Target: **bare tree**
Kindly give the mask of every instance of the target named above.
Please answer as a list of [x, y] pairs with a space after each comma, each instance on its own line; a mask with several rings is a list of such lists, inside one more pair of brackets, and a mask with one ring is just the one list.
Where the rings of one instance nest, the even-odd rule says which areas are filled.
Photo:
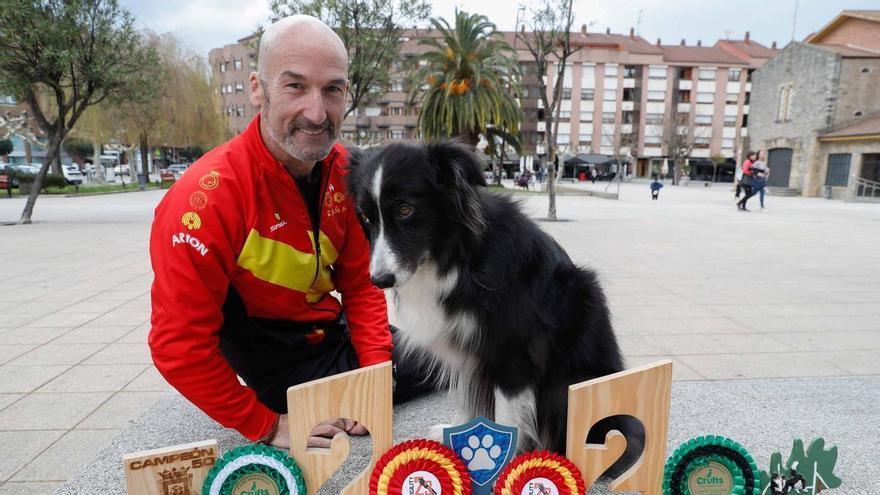
[[696, 126], [691, 123], [691, 116], [687, 113], [675, 113], [671, 116], [667, 116], [660, 131], [655, 131], [654, 135], [663, 143], [666, 155], [672, 160], [674, 168], [673, 177], [673, 184], [679, 184], [687, 160], [691, 157], [693, 151], [700, 141], [710, 136], [711, 127], [705, 126]]
[[[549, 198], [548, 219], [552, 221], [557, 220], [556, 207], [556, 171], [557, 156], [556, 141], [558, 130], [562, 90], [567, 61], [579, 48], [572, 46], [570, 38], [571, 30], [574, 21], [573, 0], [542, 0], [540, 6], [532, 11], [526, 24], [530, 31], [524, 26], [521, 32], [517, 34], [517, 38], [524, 43], [531, 55], [537, 69], [540, 98], [544, 108], [544, 118], [545, 130], [544, 134], [545, 150], [548, 161], [548, 194]], [[552, 93], [548, 92], [547, 80], [543, 76], [548, 74], [551, 64], [553, 69], [553, 84]]]
[[611, 148], [613, 157], [617, 167], [614, 178], [605, 186], [606, 193], [612, 184], [617, 184], [617, 189], [616, 193], [619, 198], [620, 184], [623, 179], [627, 165], [630, 161], [633, 155], [632, 147], [635, 143], [635, 139], [633, 133], [623, 133], [619, 127], [612, 136], [604, 137], [603, 145]]

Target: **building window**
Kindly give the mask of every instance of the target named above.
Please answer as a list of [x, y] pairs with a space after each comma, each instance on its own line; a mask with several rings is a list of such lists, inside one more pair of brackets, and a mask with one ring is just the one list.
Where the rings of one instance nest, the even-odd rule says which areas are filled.
[[227, 69], [227, 62], [223, 61], [219, 62], [219, 69], [221, 73], [225, 73]]
[[644, 143], [647, 145], [649, 144], [653, 145], [657, 145], [662, 144], [662, 136], [660, 135], [646, 135], [644, 139]]
[[742, 118], [742, 127], [747, 127], [748, 125], [748, 115], [746, 114], [744, 114]]
[[580, 113], [580, 122], [592, 123], [593, 121], [593, 112], [591, 111], [586, 112], [586, 111]]
[[240, 105], [236, 107], [236, 116], [243, 117], [245, 111], [244, 106]]
[[634, 112], [630, 111], [623, 111], [622, 114], [621, 123], [624, 124], [632, 124], [634, 121]]
[[752, 76], [755, 70], [756, 69], [748, 69], [747, 72], [747, 82], [751, 82], [752, 80]]
[[648, 91], [648, 93], [647, 97], [648, 101], [664, 101], [665, 97], [665, 92], [663, 91]]
[[618, 74], [618, 66], [616, 65], [605, 65], [605, 76], [612, 77], [616, 77]]
[[778, 92], [778, 101], [776, 121], [779, 122], [786, 122], [790, 121], [792, 97], [793, 95], [793, 83], [787, 83], [780, 86]]
[[847, 187], [851, 160], [851, 154], [829, 154], [828, 161], [828, 165], [825, 186], [843, 187]]
[[561, 119], [570, 119], [571, 115], [571, 113], [570, 111], [560, 110], [559, 117]]
[[738, 116], [725, 116], [724, 119], [724, 126], [727, 127], [732, 127], [736, 125], [737, 117]]
[[602, 123], [608, 124], [612, 124], [615, 123], [615, 113], [613, 112], [606, 112], [602, 114]]
[[568, 134], [561, 134], [561, 133], [557, 135], [557, 144], [569, 144], [570, 142], [570, 135]]
[[690, 103], [691, 99], [691, 91], [689, 90], [679, 90], [678, 93], [678, 101], [681, 103]]
[[645, 123], [651, 125], [661, 125], [663, 122], [663, 113], [647, 113], [645, 119]]
[[406, 139], [406, 131], [404, 130], [393, 130], [389, 131], [389, 139], [395, 140], [399, 140]]
[[698, 74], [699, 80], [707, 81], [711, 81], [715, 80], [716, 76], [716, 69], [700, 69]]
[[579, 134], [578, 138], [579, 144], [579, 145], [584, 146], [586, 146], [591, 145], [592, 139], [592, 134]]
[[736, 93], [727, 93], [726, 96], [726, 104], [737, 104], [738, 102], [738, 96], [740, 96]]
[[713, 103], [714, 99], [714, 95], [713, 93], [705, 92], [698, 92], [697, 95], [697, 103]]
[[700, 148], [702, 149], [709, 148], [711, 143], [711, 137], [694, 137], [694, 148]]
[[238, 82], [240, 83], [235, 83], [235, 92], [237, 93], [242, 92], [244, 91], [244, 87], [243, 83]]
[[712, 116], [710, 115], [696, 115], [695, 118], [695, 124], [698, 125], [711, 125], [712, 121]]
[[227, 94], [231, 94], [233, 91], [233, 86], [230, 82], [230, 84], [227, 84]]
[[604, 90], [604, 100], [607, 101], [616, 101], [617, 97], [617, 90], [615, 89], [608, 89]]
[[689, 67], [682, 67], [678, 69], [679, 78], [682, 79], [691, 80], [693, 76], [693, 68]]
[[11, 105], [15, 105], [17, 104], [16, 100], [13, 96], [1, 95], [0, 96], [0, 104]]
[[633, 78], [637, 77], [637, 68], [636, 66], [626, 65], [628, 66], [624, 66], [624, 78]]
[[594, 89], [582, 89], [581, 92], [581, 100], [588, 101], [592, 101], [594, 98]]
[[665, 67], [649, 67], [649, 79], [666, 79], [667, 70]]
[[221, 84], [220, 87], [220, 92], [221, 94], [225, 94], [226, 92], [225, 87], [226, 86]]
[[750, 92], [746, 92], [745, 94], [744, 103], [745, 105], [749, 105], [750, 103]]
[[741, 77], [741, 69], [736, 69], [732, 68], [728, 70], [728, 81], [733, 82], [739, 82]]
[[623, 101], [637, 101], [639, 98], [638, 92], [633, 88], [623, 88]]
[[722, 141], [722, 148], [725, 149], [732, 149], [734, 144], [734, 139], [730, 138], [723, 138]]
[[571, 88], [565, 88], [563, 89], [562, 90], [562, 99], [565, 100], [570, 100], [571, 98]]
[[234, 63], [233, 61], [234, 66], [234, 70], [241, 70], [242, 68], [242, 60], [240, 59], [234, 59]]
[[404, 85], [402, 80], [393, 80], [391, 83], [391, 92], [403, 92], [404, 90]]

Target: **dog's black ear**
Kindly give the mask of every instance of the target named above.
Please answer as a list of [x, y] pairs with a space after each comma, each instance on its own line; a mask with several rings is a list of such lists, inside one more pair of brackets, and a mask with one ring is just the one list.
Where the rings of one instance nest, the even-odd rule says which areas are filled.
[[347, 188], [356, 198], [360, 192], [364, 189], [363, 178], [364, 173], [363, 166], [368, 157], [368, 151], [362, 149], [355, 146], [346, 147], [347, 155], [347, 164], [345, 167], [345, 177]]
[[437, 181], [443, 187], [445, 195], [449, 198], [452, 208], [453, 218], [464, 226], [474, 238], [480, 238], [487, 229], [487, 224], [477, 188], [481, 186], [486, 186], [482, 163], [474, 153], [463, 145], [448, 141], [428, 144], [427, 149], [431, 162], [435, 165], [437, 174]]

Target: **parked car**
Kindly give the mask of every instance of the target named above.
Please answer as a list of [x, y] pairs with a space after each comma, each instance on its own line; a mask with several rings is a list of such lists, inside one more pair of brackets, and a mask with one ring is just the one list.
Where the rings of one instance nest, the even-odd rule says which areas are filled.
[[186, 170], [188, 168], [188, 164], [176, 163], [177, 164], [172, 164], [167, 167], [164, 171], [172, 172], [174, 174], [175, 178], [179, 178]]
[[62, 172], [68, 184], [74, 185], [83, 184], [83, 175], [77, 165], [70, 164], [72, 165], [62, 165]]

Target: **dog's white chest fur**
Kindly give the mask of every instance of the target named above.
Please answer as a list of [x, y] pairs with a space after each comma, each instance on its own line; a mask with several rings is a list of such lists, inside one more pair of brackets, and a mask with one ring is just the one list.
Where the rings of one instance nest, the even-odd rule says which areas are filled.
[[439, 277], [434, 263], [429, 262], [421, 265], [404, 285], [395, 289], [395, 301], [397, 312], [397, 323], [401, 330], [406, 344], [423, 348], [448, 365], [460, 364], [462, 356], [450, 347], [450, 342], [455, 334], [457, 341], [467, 341], [474, 335], [476, 328], [476, 318], [472, 314], [465, 312], [449, 314], [444, 310], [441, 300], [453, 291], [458, 279], [458, 273], [454, 271]]

